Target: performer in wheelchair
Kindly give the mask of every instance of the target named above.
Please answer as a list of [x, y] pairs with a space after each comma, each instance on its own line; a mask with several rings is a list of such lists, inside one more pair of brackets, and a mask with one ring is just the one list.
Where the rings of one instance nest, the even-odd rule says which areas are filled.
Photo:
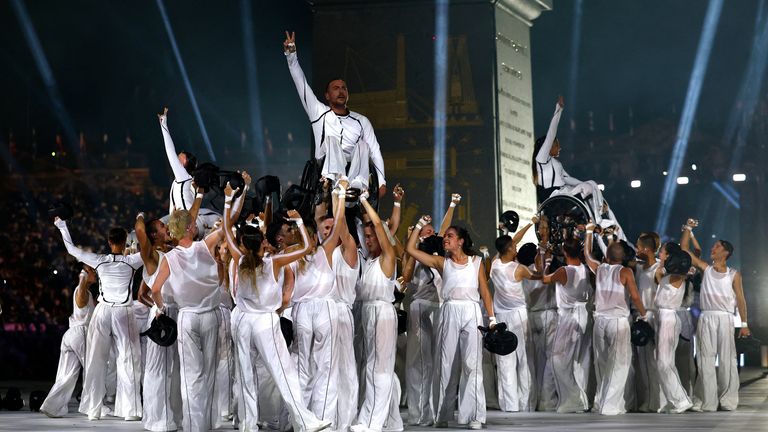
[[560, 143], [556, 136], [558, 126], [564, 105], [564, 98], [560, 96], [546, 136], [536, 139], [534, 150], [533, 173], [537, 188], [537, 199], [540, 205], [549, 197], [560, 195], [569, 195], [581, 199], [592, 214], [595, 223], [603, 228], [613, 227], [619, 237], [624, 239], [624, 235], [615, 216], [605, 200], [596, 182], [592, 180], [582, 181], [571, 176], [566, 172], [558, 158], [561, 148]]

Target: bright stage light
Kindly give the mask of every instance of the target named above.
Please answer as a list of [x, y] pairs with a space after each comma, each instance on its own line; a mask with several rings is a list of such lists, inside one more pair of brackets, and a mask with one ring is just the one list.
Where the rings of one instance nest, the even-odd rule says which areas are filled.
[[446, 126], [447, 116], [446, 112], [447, 96], [448, 39], [448, 16], [449, 0], [436, 0], [435, 20], [434, 53], [435, 76], [434, 83], [434, 150], [433, 159], [434, 163], [433, 170], [434, 181], [433, 210], [432, 214], [437, 215], [442, 213], [445, 206], [445, 193], [446, 147]]
[[692, 164], [691, 167], [692, 170], [695, 171], [697, 170], [697, 166], [696, 164]]
[[732, 179], [735, 182], [742, 182], [746, 181], [746, 174], [740, 173], [736, 174], [733, 174]]
[[641, 186], [641, 181], [639, 180], [632, 180], [630, 184], [631, 187], [634, 188], [640, 188]]
[[685, 185], [689, 183], [689, 178], [684, 176], [683, 177], [679, 177], [676, 179], [676, 183], [679, 185]]

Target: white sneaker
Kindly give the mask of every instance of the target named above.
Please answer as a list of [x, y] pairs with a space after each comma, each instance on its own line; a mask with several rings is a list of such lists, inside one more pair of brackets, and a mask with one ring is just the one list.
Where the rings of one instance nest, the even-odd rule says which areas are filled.
[[674, 414], [679, 414], [683, 413], [687, 411], [693, 407], [693, 403], [689, 402], [677, 408], [673, 408], [669, 410], [669, 413]]
[[127, 416], [123, 418], [125, 419], [123, 420], [128, 421], [138, 421], [142, 419], [140, 416]]
[[474, 430], [478, 430], [482, 429], [482, 424], [480, 421], [474, 420], [475, 421], [470, 421], [468, 425], [468, 429]]
[[88, 415], [88, 420], [91, 421], [96, 421], [100, 420], [101, 416], [97, 415]]
[[59, 418], [62, 416], [55, 415], [49, 412], [42, 409], [40, 409], [39, 412], [45, 415], [50, 418]]
[[305, 429], [305, 432], [318, 432], [326, 429], [330, 427], [332, 423], [331, 421], [325, 420], [321, 420], [320, 422], [316, 424]]

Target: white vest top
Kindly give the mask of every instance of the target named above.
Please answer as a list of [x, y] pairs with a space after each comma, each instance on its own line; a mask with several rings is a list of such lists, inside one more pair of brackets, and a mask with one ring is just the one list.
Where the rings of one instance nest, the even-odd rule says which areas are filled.
[[100, 294], [98, 300], [107, 304], [114, 306], [129, 306], [132, 302], [132, 288], [133, 278], [136, 271], [143, 264], [141, 260], [140, 255], [137, 253], [130, 255], [107, 254], [98, 256], [98, 264], [94, 267], [99, 277], [99, 284]]
[[392, 278], [387, 278], [383, 272], [380, 265], [380, 256], [375, 258], [369, 258], [362, 263], [363, 268], [358, 290], [358, 300], [363, 301], [383, 301], [389, 303], [394, 302], [394, 272]]
[[413, 300], [425, 300], [435, 303], [439, 303], [438, 291], [442, 284], [442, 277], [438, 271], [430, 267], [425, 266], [419, 262], [416, 262], [415, 265], [412, 278], [410, 283], [413, 288]]
[[[69, 328], [73, 328], [79, 326], [88, 325], [90, 321], [95, 305], [92, 295], [89, 292], [88, 296], [88, 300], [87, 304], [83, 308], [79, 308], [76, 303], [75, 296], [77, 287], [73, 293], [73, 312], [69, 319]], [[83, 289], [88, 290], [88, 288], [86, 287]]]
[[655, 280], [655, 272], [661, 264], [657, 261], [648, 268], [644, 269], [644, 263], [638, 262], [635, 268], [635, 276], [637, 288], [645, 309], [655, 310], [655, 304], [656, 293], [658, 285]]
[[564, 285], [556, 282], [556, 303], [559, 309], [571, 309], [578, 303], [585, 303], [589, 300], [590, 282], [587, 272], [587, 268], [583, 265], [573, 266], [575, 265], [567, 265], [563, 267], [567, 276], [567, 283]]
[[620, 280], [620, 273], [623, 267], [621, 264], [613, 264], [601, 263], [597, 269], [596, 274], [595, 309], [595, 315], [610, 317], [629, 317], [629, 309], [627, 301], [627, 292]]
[[670, 275], [666, 275], [661, 280], [656, 293], [655, 304], [656, 308], [661, 309], [667, 309], [676, 310], [680, 308], [686, 291], [686, 282], [684, 279], [678, 289], [670, 283]]
[[455, 263], [451, 258], [445, 258], [442, 274], [442, 279], [441, 300], [446, 301], [455, 300], [480, 302], [478, 277], [481, 262], [481, 258], [477, 256], [470, 256], [467, 263], [463, 265]]
[[734, 313], [736, 309], [736, 301], [735, 294], [733, 290], [733, 281], [736, 274], [736, 270], [728, 267], [726, 273], [721, 273], [717, 271], [710, 264], [705, 270], [703, 274], [700, 296], [700, 306], [702, 311], [718, 311]]
[[[535, 312], [549, 310], [557, 309], [557, 304], [555, 292], [551, 285], [546, 285], [540, 280], [533, 280], [527, 279], [522, 282], [528, 308], [531, 312]], [[536, 271], [534, 263], [529, 268], [532, 274]]]
[[345, 261], [341, 245], [334, 250], [332, 259], [333, 265], [333, 269], [335, 276], [335, 300], [346, 304], [352, 306], [356, 297], [356, 286], [360, 273], [360, 264], [361, 258], [358, 252], [356, 267], [352, 267]]
[[220, 305], [220, 292], [218, 280], [218, 269], [217, 264], [207, 247], [204, 241], [196, 241], [188, 248], [178, 246], [165, 254], [165, 259], [168, 263], [170, 275], [163, 288], [169, 288], [180, 310], [203, 312], [212, 310]]
[[[142, 278], [145, 284], [151, 289], [152, 285], [153, 285], [158, 273], [157, 270], [151, 275], [148, 274], [147, 269], [145, 264], [142, 271]], [[172, 292], [168, 289], [164, 289], [160, 291], [164, 304], [175, 304], [173, 299]], [[165, 253], [160, 251], [157, 251], [159, 255], [157, 266], [159, 268], [163, 261]]]
[[273, 263], [271, 257], [265, 257], [261, 268], [256, 270], [256, 278], [255, 285], [251, 275], [246, 276], [241, 273], [242, 269], [238, 269], [236, 296], [235, 301], [239, 309], [244, 312], [261, 313], [274, 313], [282, 305], [282, 282], [284, 278], [284, 271], [282, 268], [276, 281], [273, 274]]
[[515, 281], [515, 274], [518, 268], [522, 265], [513, 260], [506, 263], [497, 258], [493, 260], [490, 274], [494, 287], [494, 312], [500, 312], [508, 311], [526, 306], [524, 289], [523, 288], [523, 280]]
[[303, 269], [300, 268], [298, 260], [293, 268], [295, 272], [295, 283], [292, 298], [294, 303], [319, 299], [334, 299], [335, 274], [328, 262], [325, 251], [322, 247], [318, 246], [314, 253], [303, 258], [305, 261]]

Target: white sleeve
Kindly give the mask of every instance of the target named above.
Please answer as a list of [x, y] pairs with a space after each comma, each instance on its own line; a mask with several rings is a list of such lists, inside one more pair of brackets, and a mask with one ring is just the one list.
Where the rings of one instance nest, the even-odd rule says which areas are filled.
[[551, 121], [543, 144], [536, 156], [536, 161], [539, 163], [546, 163], [549, 159], [549, 153], [553, 144], [557, 134], [557, 130], [562, 112], [562, 107], [558, 104], [556, 104], [556, 108]]
[[[130, 254], [125, 257], [126, 261], [129, 265], [135, 269], [137, 269], [142, 266], [144, 265], [140, 252], [138, 253]], [[158, 263], [158, 267], [160, 263], [160, 261], [159, 260]]]
[[161, 131], [162, 131], [165, 149], [168, 160], [174, 174], [175, 182], [181, 182], [191, 179], [191, 176], [180, 162], [172, 139], [167, 124], [167, 116], [161, 114], [160, 121]]
[[363, 139], [368, 144], [369, 150], [369, 158], [373, 163], [378, 175], [379, 182], [379, 186], [385, 185], [386, 183], [384, 163], [379, 144], [376, 137], [372, 126], [370, 122], [366, 117], [362, 117], [363, 122], [361, 120]]
[[297, 55], [294, 51], [293, 53], [285, 53], [290, 73], [293, 80], [302, 104], [311, 122], [316, 121], [322, 114], [330, 109], [328, 106], [320, 102], [317, 98], [309, 85], [298, 61]]
[[75, 245], [72, 240], [66, 224], [62, 224], [59, 228], [68, 253], [79, 261], [85, 263], [91, 267], [96, 268], [100, 262], [100, 255], [90, 252], [85, 251]]

